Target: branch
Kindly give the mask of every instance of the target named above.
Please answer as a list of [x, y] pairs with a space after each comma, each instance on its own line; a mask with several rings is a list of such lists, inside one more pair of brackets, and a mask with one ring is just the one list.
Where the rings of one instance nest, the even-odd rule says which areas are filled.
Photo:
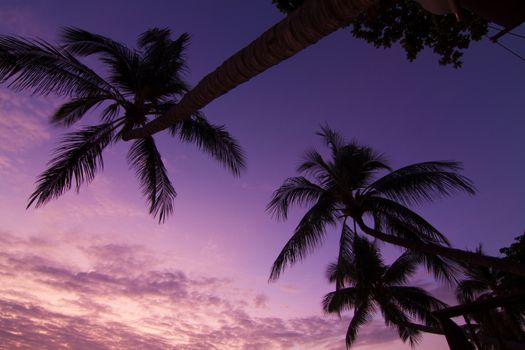
[[444, 332], [441, 328], [432, 327], [424, 325], [412, 323], [410, 322], [405, 322], [407, 323], [403, 323], [403, 325], [409, 328], [417, 330], [422, 332], [434, 334], [442, 335], [446, 334]]
[[521, 276], [525, 276], [525, 265], [500, 258], [480, 254], [453, 248], [445, 247], [440, 245], [403, 238], [384, 233], [366, 226], [362, 219], [356, 219], [359, 226], [365, 233], [385, 242], [406, 248], [407, 249], [441, 256], [459, 262], [488, 267]]

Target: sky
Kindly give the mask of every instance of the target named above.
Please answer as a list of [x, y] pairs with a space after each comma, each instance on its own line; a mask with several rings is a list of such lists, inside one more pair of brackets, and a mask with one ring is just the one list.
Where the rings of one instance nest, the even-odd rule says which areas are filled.
[[[48, 118], [62, 100], [54, 96], [34, 96], [0, 87], [0, 322], [0, 349], [338, 349], [342, 349], [350, 313], [340, 318], [322, 313], [321, 298], [333, 288], [324, 280], [325, 267], [336, 257], [337, 233], [330, 232], [322, 247], [302, 262], [286, 270], [277, 282], [267, 283], [271, 265], [300, 218], [301, 208], [294, 210], [286, 222], [278, 222], [264, 212], [272, 193], [287, 177], [293, 176], [304, 150], [322, 145], [315, 132], [325, 124], [341, 132], [348, 140], [355, 139], [387, 154], [393, 168], [428, 160], [455, 160], [463, 162], [465, 175], [472, 179], [479, 191], [475, 196], [459, 195], [414, 209], [449, 237], [455, 247], [472, 250], [481, 243], [487, 252], [495, 255], [525, 229], [525, 211], [523, 110], [525, 63], [486, 40], [474, 44], [465, 54], [463, 69], [439, 66], [435, 55], [425, 51], [413, 62], [408, 62], [400, 48], [377, 49], [351, 37], [350, 32], [341, 30], [216, 100], [203, 110], [211, 122], [225, 125], [246, 150], [248, 168], [238, 179], [232, 176], [206, 155], [163, 134], [157, 136], [163, 158], [178, 195], [173, 216], [161, 226], [149, 215], [135, 176], [124, 161], [129, 144], [122, 143], [106, 151], [104, 171], [89, 186], [65, 195], [42, 208], [25, 210], [28, 196], [64, 130], [49, 125]], [[284, 16], [268, 0], [246, 1], [76, 1], [3, 0], [0, 5], [0, 33], [56, 40], [60, 27], [75, 26], [96, 32], [133, 46], [137, 36], [149, 27], [169, 27], [175, 35], [191, 33], [186, 80], [193, 84]], [[355, 349], [410, 349], [376, 317], [360, 332]], [[453, 304], [448, 288], [420, 273], [411, 281]], [[420, 349], [446, 349], [445, 340], [439, 336], [424, 336]], [[505, 36], [504, 43], [525, 54], [524, 40]], [[384, 246], [385, 260], [392, 261], [401, 251]], [[97, 120], [94, 112], [85, 122]]]

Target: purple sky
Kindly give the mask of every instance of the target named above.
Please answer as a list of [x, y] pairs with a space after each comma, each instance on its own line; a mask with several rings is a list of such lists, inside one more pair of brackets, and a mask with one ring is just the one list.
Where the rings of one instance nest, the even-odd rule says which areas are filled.
[[[160, 134], [160, 148], [178, 194], [174, 215], [162, 226], [149, 216], [134, 175], [125, 164], [126, 143], [107, 151], [104, 172], [78, 195], [70, 193], [41, 209], [24, 211], [35, 177], [43, 170], [61, 130], [49, 127], [47, 118], [60, 101], [0, 89], [0, 336], [0, 346], [54, 349], [67, 342], [77, 349], [139, 348], [158, 349], [342, 349], [347, 321], [321, 314], [320, 301], [330, 287], [324, 280], [324, 268], [336, 255], [337, 236], [331, 234], [321, 250], [287, 271], [277, 283], [266, 284], [272, 262], [291, 233], [302, 211], [294, 211], [287, 222], [276, 222], [263, 212], [272, 192], [287, 176], [293, 176], [304, 149], [322, 146], [315, 132], [325, 122], [349, 139], [354, 138], [387, 154], [394, 167], [427, 160], [459, 160], [480, 192], [474, 197], [462, 195], [415, 209], [446, 234], [456, 247], [473, 249], [481, 242], [492, 255], [525, 229], [524, 138], [525, 123], [523, 113], [525, 64], [486, 40], [466, 51], [463, 69], [438, 66], [436, 56], [427, 51], [411, 64], [400, 49], [380, 50], [352, 38], [348, 31], [340, 31], [215, 101], [203, 111], [213, 123], [225, 124], [247, 152], [248, 170], [238, 179], [196, 150]], [[60, 27], [70, 25], [92, 30], [134, 46], [135, 37], [149, 27], [170, 27], [176, 36], [187, 31], [193, 36], [188, 52], [188, 81], [193, 84], [283, 16], [267, 1], [185, 1], [157, 2], [103, 1], [3, 1], [0, 5], [0, 32], [55, 40]], [[376, 319], [360, 333], [357, 349], [408, 349]], [[421, 275], [414, 281], [445, 297], [445, 288]], [[425, 336], [421, 349], [445, 349], [442, 337]], [[502, 41], [525, 54], [524, 40], [507, 37]], [[385, 257], [392, 260], [399, 250], [385, 249]]]

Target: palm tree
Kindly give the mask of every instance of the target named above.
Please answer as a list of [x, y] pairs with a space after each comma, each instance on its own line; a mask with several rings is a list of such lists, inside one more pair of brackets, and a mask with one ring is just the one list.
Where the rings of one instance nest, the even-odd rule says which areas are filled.
[[353, 19], [378, 2], [378, 0], [309, 0], [292, 13], [266, 31], [248, 45], [231, 56], [216, 69], [205, 77], [175, 105], [164, 114], [142, 127], [127, 131], [123, 135], [124, 140], [136, 139], [151, 135], [168, 128], [178, 121], [187, 118], [217, 98], [225, 94], [237, 86], [243, 83], [292, 56], [330, 34], [343, 27], [348, 26]]
[[[347, 348], [351, 347], [357, 336], [359, 328], [369, 321], [376, 311], [380, 311], [387, 326], [396, 329], [400, 337], [404, 342], [408, 340], [411, 346], [417, 344], [422, 331], [442, 334], [438, 319], [433, 316], [432, 311], [443, 307], [447, 305], [420, 288], [406, 285], [410, 276], [416, 272], [419, 258], [409, 253], [404, 253], [390, 265], [385, 265], [376, 244], [372, 243], [365, 238], [352, 233], [349, 237], [348, 248], [337, 262], [330, 265], [327, 272], [329, 281], [338, 283], [337, 290], [326, 295], [323, 301], [323, 309], [328, 313], [335, 313], [339, 315], [344, 311], [353, 309], [354, 313], [347, 330], [346, 337], [346, 344]], [[424, 324], [414, 323], [415, 320]]]
[[[212, 72], [207, 75], [177, 104], [163, 115], [150, 122], [145, 126], [128, 131], [123, 135], [125, 140], [129, 140], [149, 136], [168, 128], [179, 120], [187, 118], [217, 98], [268, 69], [295, 55], [302, 50], [341, 28], [347, 27], [355, 18], [369, 10], [376, 13], [375, 5], [381, 6], [381, 0], [305, 0], [279, 1], [281, 8], [297, 8], [282, 20], [267, 30], [249, 44], [231, 56]], [[478, 16], [499, 23], [504, 26], [513, 26], [523, 13], [523, 6], [519, 0], [513, 0], [509, 2], [494, 2], [489, 5], [478, 5], [476, 1], [464, 1], [460, 4]], [[381, 22], [365, 19], [365, 27], [371, 26], [371, 31], [359, 29], [359, 36], [371, 40], [379, 35], [379, 39], [374, 42], [376, 46], [388, 46], [399, 33], [388, 33], [383, 26], [384, 22], [389, 23], [399, 30], [399, 17], [387, 12]], [[401, 30], [404, 34], [408, 32], [420, 35], [420, 31], [412, 31], [410, 24], [407, 28], [402, 26]], [[444, 47], [433, 48], [439, 52], [447, 54], [449, 42], [445, 42]], [[460, 47], [465, 44], [466, 36], [462, 35]], [[445, 32], [450, 40], [450, 29], [447, 25]], [[417, 38], [405, 36], [406, 41], [411, 42]], [[401, 16], [400, 21], [405, 21], [405, 16]], [[420, 41], [422, 45], [427, 43]]]
[[[325, 239], [327, 227], [342, 223], [339, 257], [346, 248], [348, 236], [360, 232], [391, 244], [403, 247], [416, 254], [437, 277], [449, 280], [453, 275], [450, 260], [461, 261], [477, 265], [487, 266], [525, 276], [525, 269], [523, 265], [488, 256], [451, 248], [445, 236], [423, 218], [407, 206], [429, 201], [461, 191], [473, 194], [474, 188], [470, 180], [460, 174], [461, 166], [457, 162], [437, 161], [414, 164], [392, 171], [383, 156], [372, 149], [353, 142], [348, 144], [342, 136], [327, 127], [323, 127], [320, 133], [331, 152], [331, 159], [326, 161], [318, 151], [312, 150], [306, 153], [304, 161], [297, 170], [306, 176], [290, 177], [274, 193], [266, 209], [279, 219], [286, 219], [289, 207], [295, 204], [309, 206], [308, 210], [273, 264], [270, 280], [276, 280], [287, 265], [302, 259]], [[381, 171], [387, 172], [383, 177], [378, 176]]]
[[[190, 38], [186, 32], [173, 41], [169, 29], [149, 29], [139, 36], [136, 49], [131, 49], [109, 38], [76, 28], [65, 28], [62, 33], [60, 45], [53, 45], [41, 40], [31, 40], [10, 36], [0, 36], [0, 82], [7, 82], [11, 88], [46, 95], [52, 93], [67, 97], [68, 101], [60, 106], [50, 118], [54, 124], [67, 127], [72, 125], [96, 107], [103, 107], [100, 114], [101, 123], [65, 135], [47, 169], [39, 176], [36, 189], [29, 199], [28, 207], [34, 204], [38, 207], [61, 195], [73, 186], [78, 190], [84, 182], [89, 183], [103, 166], [102, 152], [107, 147], [120, 139], [126, 131], [145, 125], [150, 119], [161, 115], [178, 103], [180, 99], [189, 88], [181, 76], [185, 67], [184, 52]], [[152, 135], [134, 141], [129, 150], [128, 161], [135, 170], [140, 182], [143, 193], [149, 203], [149, 212], [163, 222], [173, 210], [173, 201], [176, 195]], [[200, 112], [192, 112], [190, 118], [177, 122], [170, 127], [171, 136], [177, 136], [181, 141], [193, 143], [226, 166], [236, 176], [244, 168], [244, 156], [238, 144], [222, 126], [210, 124]], [[96, 55], [109, 71], [107, 79], [96, 73], [77, 58]]]
[[[467, 264], [462, 264], [464, 277], [458, 282], [456, 289], [456, 297], [460, 303], [470, 303], [475, 301], [505, 294], [504, 288], [502, 285], [502, 281], [504, 274], [492, 268]], [[483, 251], [481, 245], [476, 249], [476, 253], [482, 255]]]
[[[517, 292], [523, 292], [519, 285], [523, 286], [523, 279], [517, 276], [506, 274], [492, 268], [467, 264], [462, 264], [463, 277], [458, 283], [456, 289], [456, 297], [460, 303], [472, 303], [472, 302], [500, 297]], [[504, 336], [508, 340], [525, 341], [525, 334], [522, 328], [525, 323], [525, 314], [523, 309], [523, 305], [515, 305], [511, 308], [505, 304], [501, 309], [493, 309], [471, 315], [476, 322], [478, 332], [476, 336]], [[476, 254], [483, 255], [483, 250], [480, 245], [476, 250]]]

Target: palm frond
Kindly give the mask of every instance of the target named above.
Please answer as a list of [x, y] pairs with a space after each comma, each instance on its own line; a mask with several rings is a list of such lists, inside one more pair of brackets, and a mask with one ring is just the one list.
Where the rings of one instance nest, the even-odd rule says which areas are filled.
[[456, 297], [459, 302], [464, 303], [469, 303], [474, 301], [483, 295], [487, 295], [492, 293], [490, 286], [483, 281], [471, 279], [467, 279], [459, 282], [456, 289]]
[[141, 58], [135, 51], [118, 42], [107, 37], [74, 27], [63, 28], [61, 38], [66, 49], [74, 54], [82, 56], [89, 56], [95, 54], [101, 55], [101, 60], [111, 68], [111, 73], [110, 80], [125, 91], [129, 93], [134, 93], [141, 88], [137, 77], [137, 73], [140, 67]]
[[450, 246], [448, 239], [432, 225], [416, 213], [403, 205], [390, 199], [369, 195], [364, 197], [363, 204], [364, 209], [376, 218], [378, 218], [381, 226], [378, 230], [384, 230], [394, 235], [417, 236], [422, 240], [439, 244]]
[[102, 102], [107, 99], [107, 96], [99, 95], [95, 96], [91, 96], [76, 98], [71, 99], [70, 101], [63, 104], [55, 111], [51, 117], [51, 122], [55, 124], [68, 127], [70, 126], [79, 120], [92, 108], [98, 105]]
[[317, 179], [322, 187], [330, 187], [333, 183], [337, 182], [337, 177], [332, 168], [330, 164], [325, 161], [322, 156], [318, 151], [314, 150], [309, 150], [304, 154], [303, 159], [304, 159], [297, 169], [297, 172], [312, 176]]
[[316, 184], [311, 182], [304, 177], [292, 177], [285, 180], [285, 182], [273, 193], [272, 198], [266, 208], [267, 211], [272, 215], [280, 219], [286, 220], [290, 205], [307, 205], [318, 200], [321, 195], [326, 191]]
[[114, 59], [120, 59], [129, 55], [131, 55], [130, 49], [125, 46], [121, 43], [107, 37], [74, 27], [66, 27], [62, 29], [61, 39], [65, 46], [71, 53], [82, 56], [89, 56], [95, 54], [101, 54]]
[[112, 142], [115, 126], [111, 123], [107, 123], [99, 125], [87, 127], [77, 132], [67, 134], [61, 142], [59, 147], [55, 151], [55, 156], [48, 164], [48, 169], [41, 174], [37, 181], [37, 188], [29, 198], [28, 209], [35, 201], [38, 207], [61, 195], [75, 184], [76, 190], [79, 191], [80, 186], [85, 182], [89, 183], [93, 180], [98, 170], [103, 168], [102, 150]]
[[408, 278], [414, 274], [417, 270], [418, 259], [410, 252], [406, 252], [399, 257], [388, 267], [383, 276], [383, 279], [385, 283], [393, 285], [398, 284], [404, 284], [408, 282]]
[[334, 206], [335, 204], [330, 196], [322, 195], [316, 203], [304, 216], [295, 230], [294, 234], [285, 245], [273, 264], [269, 280], [274, 281], [278, 279], [280, 275], [287, 265], [292, 265], [297, 261], [302, 259], [312, 250], [320, 244], [325, 235], [326, 226], [335, 224], [336, 220], [334, 216]]
[[42, 40], [31, 40], [10, 36], [0, 36], [0, 82], [6, 82], [10, 81], [8, 86], [16, 90], [29, 90], [35, 94], [44, 94], [55, 93], [59, 95], [74, 95], [78, 97], [101, 95], [114, 96], [114, 90], [106, 81], [85, 65], [80, 62], [66, 50], [52, 45]]
[[415, 251], [410, 251], [412, 255], [414, 255], [418, 262], [424, 265], [429, 273], [433, 274], [435, 278], [441, 281], [449, 283], [454, 283], [459, 272], [459, 269], [456, 262], [438, 255]]
[[385, 324], [389, 327], [397, 329], [399, 337], [400, 337], [404, 343], [408, 340], [411, 347], [417, 345], [421, 338], [421, 334], [418, 330], [408, 326], [410, 323], [410, 319], [400, 307], [386, 298], [379, 298], [378, 303], [379, 303], [381, 312], [385, 321]]
[[101, 119], [106, 122], [114, 121], [120, 112], [121, 106], [118, 102], [114, 102], [116, 103], [109, 104], [106, 108], [105, 107], [101, 113]]
[[469, 194], [475, 194], [475, 189], [471, 181], [467, 178], [459, 173], [462, 168], [460, 163], [448, 161], [435, 161], [431, 162], [418, 163], [401, 168], [390, 173], [377, 180], [368, 187], [368, 189], [406, 205], [421, 203], [427, 201], [432, 201], [443, 196], [449, 196], [457, 192], [465, 192]]
[[358, 331], [360, 327], [369, 321], [374, 310], [373, 305], [369, 303], [365, 302], [366, 303], [359, 304], [355, 309], [354, 314], [348, 327], [345, 340], [347, 349], [351, 347], [355, 340], [357, 336]]
[[352, 310], [355, 306], [358, 300], [358, 290], [354, 287], [348, 287], [326, 294], [323, 298], [322, 305], [324, 312], [329, 313], [336, 313], [339, 315], [346, 310]]
[[332, 152], [332, 156], [335, 156], [337, 154], [338, 150], [345, 146], [346, 142], [343, 136], [337, 132], [333, 130], [326, 125], [321, 126], [321, 131], [316, 133], [318, 135], [322, 137], [326, 143], [326, 145], [330, 148]]
[[352, 251], [353, 255], [352, 263], [356, 272], [353, 283], [359, 283], [360, 285], [370, 287], [382, 277], [386, 268], [383, 261], [380, 251], [374, 242], [370, 242], [367, 238], [355, 235], [353, 241], [353, 247]]
[[435, 327], [439, 328], [440, 326], [439, 320], [434, 316], [432, 312], [447, 307], [447, 304], [434, 297], [422, 288], [409, 286], [392, 286], [388, 288], [388, 292], [395, 301], [415, 319], [421, 320], [426, 326]]
[[[350, 262], [346, 261], [350, 257], [345, 257], [339, 261], [339, 259], [335, 262], [328, 264], [326, 270], [325, 275], [329, 283], [335, 283], [338, 281], [350, 281], [354, 280], [357, 273], [355, 270], [355, 266]], [[344, 287], [346, 284], [344, 282]]]
[[333, 158], [333, 172], [338, 175], [338, 185], [347, 190], [355, 190], [364, 188], [370, 183], [378, 171], [386, 170], [390, 170], [386, 160], [382, 154], [376, 152], [369, 147], [359, 145], [357, 142], [352, 142], [340, 148]]
[[149, 46], [168, 41], [171, 35], [171, 30], [168, 28], [151, 28], [140, 34], [137, 40], [137, 46], [142, 49], [143, 49]]
[[243, 151], [234, 138], [227, 132], [223, 126], [219, 126], [209, 123], [205, 118], [200, 115], [195, 115], [176, 124], [171, 130], [172, 134], [178, 135], [182, 141], [190, 142], [195, 144], [202, 150], [207, 153], [220, 162], [235, 175], [238, 176], [245, 167], [245, 159]]
[[147, 98], [163, 98], [167, 96], [178, 97], [183, 93], [188, 91], [189, 87], [180, 76], [186, 69], [184, 52], [189, 42], [189, 33], [184, 33], [175, 40], [170, 40], [170, 29], [165, 29], [153, 28], [143, 33], [139, 38], [138, 43], [143, 52], [140, 68], [138, 74], [140, 83], [143, 88], [140, 93]]
[[146, 138], [135, 140], [128, 153], [128, 160], [131, 166], [135, 168], [138, 177], [140, 181], [142, 191], [149, 201], [150, 206], [149, 213], [158, 218], [160, 224], [173, 212], [173, 201], [176, 196], [176, 193], [168, 177], [166, 169], [162, 161], [160, 154], [157, 149], [153, 138], [151, 136]]
[[355, 275], [355, 267], [351, 259], [355, 256], [354, 246], [357, 233], [351, 230], [344, 219], [342, 227], [340, 240], [339, 243], [339, 252], [336, 265], [338, 267], [328, 276], [330, 282], [335, 282], [337, 291], [345, 286], [345, 279], [352, 279]]
[[[464, 277], [458, 284], [456, 290], [456, 296], [459, 301], [463, 303], [467, 302], [471, 302], [482, 296], [487, 295], [492, 293], [501, 286], [501, 282], [505, 275], [495, 269], [464, 263], [461, 266]], [[474, 253], [482, 255], [484, 254], [482, 246], [480, 245], [476, 249]]]

